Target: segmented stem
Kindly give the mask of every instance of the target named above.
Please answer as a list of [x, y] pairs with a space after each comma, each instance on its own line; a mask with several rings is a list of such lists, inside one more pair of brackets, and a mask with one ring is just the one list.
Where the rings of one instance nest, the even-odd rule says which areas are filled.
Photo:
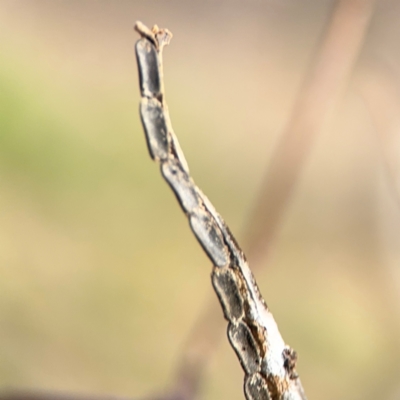
[[196, 185], [190, 175], [188, 166], [172, 128], [164, 94], [162, 68], [162, 50], [164, 45], [168, 44], [172, 36], [169, 31], [160, 29], [156, 26], [151, 30], [138, 21], [134, 27], [142, 37], [136, 44], [136, 54], [138, 65], [141, 96], [140, 113], [151, 158], [160, 164], [162, 175], [172, 189], [189, 221], [191, 229], [213, 264], [212, 283], [228, 323], [228, 337], [244, 371], [244, 390], [247, 400], [306, 400], [305, 395], [295, 369], [296, 353], [284, 343], [274, 319], [261, 295], [245, 257], [224, 221], [207, 198]]

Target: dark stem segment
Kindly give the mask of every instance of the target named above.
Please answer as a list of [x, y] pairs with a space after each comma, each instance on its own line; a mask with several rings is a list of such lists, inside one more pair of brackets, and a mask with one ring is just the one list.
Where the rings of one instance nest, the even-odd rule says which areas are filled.
[[138, 64], [141, 96], [140, 113], [150, 155], [156, 161], [160, 164], [162, 175], [172, 189], [188, 219], [192, 231], [213, 264], [212, 282], [228, 324], [228, 339], [237, 356], [244, 371], [244, 390], [247, 400], [302, 400], [306, 399], [299, 379], [295, 371], [295, 362], [288, 363], [288, 354], [295, 354], [284, 342], [274, 319], [261, 295], [242, 251], [223, 220], [207, 198], [195, 184], [189, 173], [189, 169], [171, 125], [163, 88], [162, 67], [162, 47], [170, 42], [171, 35], [169, 31], [160, 29], [156, 26], [151, 30], [138, 22], [135, 28], [142, 37], [136, 44], [136, 55]]

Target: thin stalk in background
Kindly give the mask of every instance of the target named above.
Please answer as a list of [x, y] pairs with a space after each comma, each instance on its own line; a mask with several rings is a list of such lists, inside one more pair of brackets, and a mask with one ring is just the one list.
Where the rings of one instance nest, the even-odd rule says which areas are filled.
[[317, 135], [323, 128], [347, 86], [348, 81], [361, 49], [372, 17], [375, 0], [339, 0], [334, 5], [329, 25], [319, 47], [311, 63], [305, 79], [296, 100], [284, 132], [273, 155], [251, 215], [245, 237], [250, 261], [257, 265], [264, 260], [283, 218], [310, 151]]

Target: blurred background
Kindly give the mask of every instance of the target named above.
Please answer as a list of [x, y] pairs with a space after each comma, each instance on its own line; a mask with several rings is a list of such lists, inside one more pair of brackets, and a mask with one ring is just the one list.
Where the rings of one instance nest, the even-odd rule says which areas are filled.
[[[165, 1], [100, 1], [0, 0], [0, 388], [140, 398], [165, 389], [171, 381], [186, 338], [208, 298], [214, 298], [210, 283], [211, 265], [191, 233], [174, 196], [162, 180], [157, 166], [150, 160], [138, 114], [139, 93], [134, 44], [139, 37], [132, 29], [136, 20], [169, 28], [175, 36], [164, 52], [166, 94], [173, 125], [197, 183], [215, 205], [241, 243], [270, 159], [284, 131], [331, 18], [334, 0]], [[359, 51], [331, 115], [317, 133], [267, 258], [255, 274], [284, 338], [299, 354], [298, 370], [309, 399], [400, 399], [400, 204], [397, 193], [400, 170], [400, 46], [400, 2], [395, 0], [378, 0], [369, 24], [363, 33]], [[209, 400], [223, 398], [242, 399], [243, 373], [226, 339], [210, 359], [200, 397]]]

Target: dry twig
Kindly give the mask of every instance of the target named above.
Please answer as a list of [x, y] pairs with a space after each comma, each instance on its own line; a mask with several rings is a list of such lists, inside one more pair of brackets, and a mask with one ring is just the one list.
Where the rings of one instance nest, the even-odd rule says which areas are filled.
[[[288, 125], [265, 177], [266, 184], [261, 191], [249, 222], [249, 233], [246, 237], [249, 257], [258, 266], [263, 258], [279, 225], [305, 160], [316, 134], [321, 128], [329, 112], [335, 104], [351, 70], [364, 38], [372, 12], [374, 0], [337, 0], [329, 27], [301, 90], [295, 105]], [[214, 308], [208, 305], [197, 322], [185, 346], [177, 372], [176, 381], [169, 394], [148, 397], [152, 399], [175, 400], [189, 400], [195, 397], [206, 365], [220, 338], [220, 319]], [[44, 400], [52, 398], [57, 399], [61, 396], [48, 393], [24, 393], [23, 398], [19, 392], [3, 392], [0, 396], [1, 400]], [[141, 24], [137, 29], [154, 45], [159, 45], [155, 33]], [[63, 394], [62, 398], [78, 400], [78, 396]], [[182, 154], [177, 154], [178, 158], [185, 164]], [[162, 85], [162, 78], [158, 84]]]
[[228, 337], [245, 373], [244, 390], [247, 400], [304, 400], [305, 396], [295, 368], [297, 353], [286, 345], [281, 336], [275, 321], [260, 293], [245, 257], [225, 223], [204, 194], [198, 188], [189, 174], [188, 166], [172, 128], [163, 88], [162, 67], [162, 48], [170, 42], [171, 34], [166, 30], [162, 30], [155, 26], [151, 31], [141, 23], [137, 23], [135, 27], [142, 37], [136, 44], [136, 54], [138, 63], [141, 95], [140, 113], [151, 157], [160, 164], [162, 175], [172, 189], [188, 219], [192, 231], [213, 264], [212, 282], [228, 324]]

